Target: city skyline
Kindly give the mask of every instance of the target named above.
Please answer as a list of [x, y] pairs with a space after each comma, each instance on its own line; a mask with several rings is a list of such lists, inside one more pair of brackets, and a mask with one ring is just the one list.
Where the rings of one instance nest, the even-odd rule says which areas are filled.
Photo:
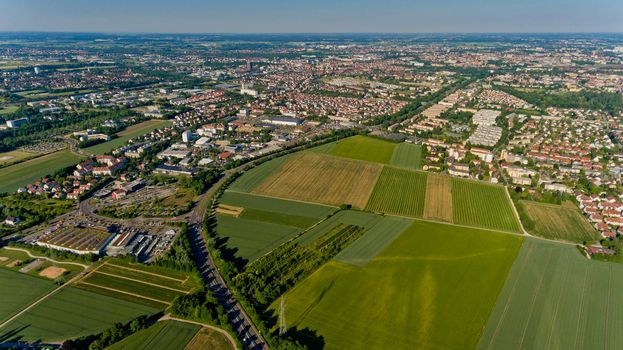
[[0, 32], [90, 32], [113, 33], [354, 33], [578, 33], [582, 32], [605, 33], [623, 32], [623, 3], [613, 0], [600, 0], [591, 2], [552, 0], [540, 1], [530, 0], [519, 3], [501, 3], [490, 0], [433, 2], [428, 0], [415, 3], [399, 0], [382, 3], [368, 0], [355, 2], [351, 0], [333, 3], [326, 0], [285, 3], [273, 0], [260, 3], [244, 0], [212, 4], [192, 0], [177, 4], [162, 0], [151, 1], [139, 0], [128, 3], [117, 0], [102, 3], [82, 2], [74, 0], [63, 0], [51, 2], [36, 0], [25, 0], [18, 3], [0, 2]]

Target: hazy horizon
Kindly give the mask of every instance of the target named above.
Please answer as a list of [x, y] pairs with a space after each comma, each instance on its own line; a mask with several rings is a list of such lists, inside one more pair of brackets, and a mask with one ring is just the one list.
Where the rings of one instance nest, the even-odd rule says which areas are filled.
[[195, 0], [174, 3], [166, 0], [148, 0], [92, 2], [75, 0], [22, 0], [18, 2], [0, 2], [0, 32], [124, 33], [131, 34], [280, 34], [380, 33], [414, 34], [493, 33], [506, 34], [539, 33], [623, 33], [623, 2], [616, 0], [596, 0], [591, 2], [575, 0], [529, 0], [509, 3], [492, 0], [473, 0], [469, 1], [451, 0], [442, 1], [424, 0], [416, 2], [404, 0], [391, 0], [383, 2], [369, 0], [332, 2], [327, 0], [288, 2], [269, 0], [261, 2], [249, 0], [235, 0], [224, 3], [207, 3]]

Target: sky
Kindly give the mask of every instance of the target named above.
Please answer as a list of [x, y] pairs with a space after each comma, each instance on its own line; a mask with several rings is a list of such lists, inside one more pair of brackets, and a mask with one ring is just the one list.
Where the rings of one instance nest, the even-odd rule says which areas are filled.
[[531, 32], [623, 32], [623, 0], [337, 0], [94, 0], [0, 0], [0, 31], [52, 31], [63, 32], [148, 33], [333, 33], [378, 32], [391, 33], [482, 32], [511, 33]]

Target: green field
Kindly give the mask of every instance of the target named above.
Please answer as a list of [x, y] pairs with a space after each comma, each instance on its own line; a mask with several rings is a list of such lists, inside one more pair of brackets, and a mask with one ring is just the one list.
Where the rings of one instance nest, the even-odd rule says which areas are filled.
[[36, 300], [47, 292], [53, 289], [56, 286], [50, 281], [14, 271], [2, 268], [0, 268], [0, 321], [5, 320], [17, 312]]
[[236, 250], [235, 255], [244, 259], [251, 261], [269, 252], [276, 247], [288, 240], [296, 236], [301, 230], [296, 227], [282, 225], [259, 221], [251, 220], [218, 214], [217, 217], [217, 231], [220, 237], [225, 238], [228, 247]]
[[61, 341], [66, 339], [100, 332], [118, 322], [124, 323], [138, 316], [155, 313], [157, 309], [71, 287], [67, 287], [48, 298], [0, 330], [0, 339], [11, 341], [18, 339], [29, 341]]
[[367, 230], [371, 228], [381, 221], [383, 217], [372, 213], [364, 212], [353, 210], [346, 210], [339, 212], [305, 232], [304, 234], [297, 238], [298, 242], [303, 245], [309, 245], [339, 224], [354, 225], [362, 227]]
[[270, 160], [261, 164], [246, 172], [241, 176], [229, 187], [231, 190], [243, 192], [250, 192], [267, 177], [277, 171], [283, 163], [291, 157], [291, 154]]
[[301, 216], [316, 219], [323, 218], [335, 211], [335, 207], [305, 203], [268, 197], [231, 191], [227, 191], [221, 198], [220, 202], [224, 204], [245, 208], [245, 210], [250, 209], [260, 210], [277, 214]]
[[201, 326], [192, 324], [174, 321], [161, 321], [144, 330], [142, 330], [115, 344], [108, 349], [113, 350], [118, 349], [145, 350], [183, 350], [197, 332], [200, 330]]
[[68, 150], [62, 150], [53, 153], [6, 167], [0, 169], [0, 192], [12, 192], [17, 190], [18, 188], [34, 182], [47, 175], [51, 175], [58, 170], [77, 164], [81, 159], [77, 156], [73, 154]]
[[408, 228], [412, 225], [413, 220], [395, 217], [384, 217], [373, 225], [365, 232], [364, 236], [358, 239], [335, 257], [335, 259], [342, 262], [360, 266], [364, 266], [388, 246]]
[[221, 198], [221, 204], [245, 209], [240, 217], [241, 219], [252, 220], [282, 225], [295, 227], [303, 229], [311, 226], [337, 209], [333, 207], [305, 203], [286, 200], [243, 193], [228, 191]]
[[[121, 264], [120, 260], [112, 259], [99, 266], [86, 276], [78, 281], [76, 286], [82, 289], [142, 304], [160, 309], [166, 308], [175, 297], [186, 294], [199, 287], [197, 281], [188, 274], [179, 274], [173, 270], [133, 264]], [[168, 272], [173, 272], [173, 276]]]
[[399, 167], [414, 169], [419, 169], [421, 166], [421, 159], [422, 151], [421, 146], [413, 144], [406, 143], [402, 142], [396, 146], [392, 156], [390, 164], [394, 166]]
[[[324, 349], [469, 349], [475, 347], [522, 242], [523, 237], [428, 222], [416, 222], [365, 266], [359, 267], [332, 260], [285, 294], [284, 299], [287, 328], [308, 329], [317, 336], [301, 336], [307, 343], [324, 343]], [[272, 307], [278, 316], [279, 300]], [[362, 257], [369, 256], [364, 249]]]
[[111, 151], [114, 149], [124, 145], [131, 139], [151, 132], [157, 129], [162, 128], [171, 124], [171, 121], [165, 120], [149, 120], [129, 127], [125, 130], [118, 133], [118, 137], [106, 142], [82, 149], [83, 152], [87, 154], [100, 155]]
[[427, 184], [427, 177], [426, 173], [399, 169], [385, 166], [383, 169], [366, 206], [367, 210], [411, 217], [422, 217], [424, 209], [426, 188]]
[[574, 204], [570, 203], [563, 205], [557, 205], [547, 204], [530, 201], [520, 201], [519, 205], [522, 207], [522, 219], [525, 229], [531, 234], [551, 239], [558, 239], [572, 242], [593, 241], [599, 239], [599, 234], [582, 214]]
[[452, 178], [452, 194], [453, 222], [459, 224], [512, 232], [520, 232], [519, 225], [510, 201], [507, 196], [503, 187], [472, 181]]
[[591, 261], [584, 258], [574, 246], [528, 238], [525, 242], [500, 295], [477, 349], [501, 349], [505, 350], [528, 349], [623, 349], [623, 334], [620, 330], [623, 326], [623, 301], [620, 297], [620, 291], [623, 287], [623, 265]]
[[338, 141], [335, 145], [328, 153], [337, 156], [361, 160], [386, 164], [391, 162], [396, 144], [391, 142], [379, 139], [357, 135], [355, 136]]

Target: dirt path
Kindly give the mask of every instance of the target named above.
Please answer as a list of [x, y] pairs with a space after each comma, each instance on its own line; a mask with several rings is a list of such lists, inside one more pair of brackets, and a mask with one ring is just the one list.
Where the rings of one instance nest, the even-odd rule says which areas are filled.
[[26, 253], [29, 257], [33, 258], [46, 260], [57, 264], [63, 264], [79, 266], [83, 268], [83, 270], [85, 270], [90, 266], [85, 264], [73, 262], [65, 262], [52, 259], [47, 257], [34, 255], [29, 251], [25, 249], [12, 247], [6, 246], [8, 247], [4, 247], [4, 249], [16, 251], [20, 251]]
[[164, 321], [168, 320], [175, 321], [192, 324], [198, 325], [209, 329], [214, 330], [224, 335], [229, 341], [232, 346], [233, 349], [238, 349], [238, 348], [231, 334], [224, 330], [220, 328], [210, 325], [203, 323], [188, 320], [176, 318], [169, 315], [166, 315], [162, 317], [157, 321]]

